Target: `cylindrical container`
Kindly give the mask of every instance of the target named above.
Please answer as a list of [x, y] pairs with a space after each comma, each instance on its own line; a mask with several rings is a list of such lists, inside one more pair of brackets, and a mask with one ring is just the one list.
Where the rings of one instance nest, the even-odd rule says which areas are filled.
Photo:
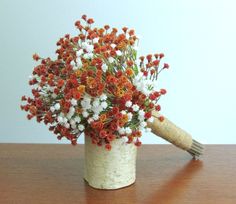
[[131, 185], [135, 182], [136, 176], [136, 167], [137, 147], [133, 144], [127, 144], [125, 138], [116, 139], [110, 143], [112, 147], [110, 151], [106, 150], [104, 146], [100, 147], [91, 143], [91, 140], [89, 136], [85, 136], [85, 159], [84, 178], [88, 183], [91, 186], [98, 189], [116, 189]]

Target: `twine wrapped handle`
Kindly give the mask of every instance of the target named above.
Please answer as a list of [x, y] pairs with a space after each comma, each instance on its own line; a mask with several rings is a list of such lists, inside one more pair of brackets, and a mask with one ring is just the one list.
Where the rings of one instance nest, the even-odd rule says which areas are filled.
[[178, 127], [176, 125], [166, 118], [161, 122], [159, 119], [160, 115], [161, 116], [158, 112], [154, 111], [153, 110], [152, 115], [154, 118], [154, 120], [151, 124], [149, 121], [148, 125], [151, 129], [153, 133], [168, 141], [174, 145], [190, 153], [194, 158], [198, 157], [203, 154], [203, 145], [195, 140], [194, 140], [190, 134]]

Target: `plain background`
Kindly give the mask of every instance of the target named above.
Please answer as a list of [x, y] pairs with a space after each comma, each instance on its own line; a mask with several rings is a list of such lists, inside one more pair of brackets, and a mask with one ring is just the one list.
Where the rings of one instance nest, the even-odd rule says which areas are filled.
[[[29, 143], [58, 143], [56, 137], [47, 130], [46, 126], [26, 119], [26, 113], [19, 110], [21, 95], [29, 95], [28, 77], [36, 64], [32, 60], [32, 54], [36, 52], [40, 55], [46, 57], [55, 57], [56, 41], [66, 33], [77, 34], [73, 23], [84, 14], [94, 18], [96, 27], [106, 24], [119, 28], [126, 26], [135, 29], [140, 38], [139, 55], [159, 52], [165, 53], [164, 61], [170, 64], [170, 70], [163, 72], [159, 83], [161, 88], [167, 88], [168, 94], [160, 100], [162, 107], [162, 113], [181, 127], [191, 133], [196, 140], [209, 144], [230, 143], [236, 143], [235, 123], [236, 119], [235, 107], [236, 103], [235, 79], [236, 75], [236, 22], [236, 3], [232, 0], [176, 0], [154, 1], [121, 0], [117, 1], [101, 0], [50, 0], [42, 0], [38, 1], [32, 0], [0, 0], [0, 113], [0, 142]], [[166, 143], [163, 140], [151, 134], [145, 134], [142, 138], [143, 143]], [[78, 142], [83, 143], [82, 136]]]

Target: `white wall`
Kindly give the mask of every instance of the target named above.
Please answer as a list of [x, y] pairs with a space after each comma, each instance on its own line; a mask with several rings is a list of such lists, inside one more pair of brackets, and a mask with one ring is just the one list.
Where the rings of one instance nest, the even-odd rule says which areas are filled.
[[[140, 54], [146, 54], [158, 51], [164, 52], [166, 56], [165, 60], [171, 65], [171, 69], [162, 74], [160, 86], [167, 88], [168, 94], [161, 99], [162, 113], [168, 117], [177, 124], [191, 133], [196, 139], [205, 143], [236, 143], [236, 134], [234, 129], [236, 118], [235, 106], [236, 102], [235, 80], [236, 76], [236, 62], [235, 58], [236, 48], [236, 27], [235, 23], [236, 15], [235, 9], [236, 5], [235, 1], [225, 0], [178, 0], [152, 1], [122, 0], [118, 1], [102, 0], [98, 1], [86, 0], [56, 0], [52, 1], [44, 0], [37, 1], [33, 0], [16, 1], [12, 0], [0, 0], [0, 98], [0, 142], [43, 143], [57, 143], [56, 137], [49, 132], [45, 126], [25, 119], [26, 114], [19, 109], [21, 95], [31, 93], [27, 84], [28, 77], [33, 69], [34, 63], [31, 58], [32, 54], [36, 52], [43, 56], [54, 56], [55, 44], [58, 38], [67, 33], [75, 34], [74, 22], [83, 14], [93, 17], [97, 26], [108, 24], [120, 28], [124, 26], [135, 28], [137, 33], [141, 36]], [[145, 143], [163, 143], [163, 141], [152, 135], [145, 134], [141, 140]]]

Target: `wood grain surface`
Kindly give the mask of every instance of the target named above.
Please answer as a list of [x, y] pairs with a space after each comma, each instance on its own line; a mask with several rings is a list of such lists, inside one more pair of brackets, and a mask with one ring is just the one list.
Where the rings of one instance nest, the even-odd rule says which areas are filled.
[[236, 204], [236, 145], [206, 145], [206, 150], [204, 156], [199, 160], [192, 160], [190, 155], [170, 145], [144, 145], [138, 149], [137, 172], [137, 179], [134, 185], [118, 190], [97, 190], [89, 187], [83, 179], [83, 165], [84, 149], [83, 145], [78, 145], [74, 147], [70, 145], [58, 144], [0, 144], [0, 204], [32, 204], [36, 203], [49, 204], [59, 204], [63, 203], [78, 204], [160, 204], [196, 203], [205, 204], [211, 203]]

